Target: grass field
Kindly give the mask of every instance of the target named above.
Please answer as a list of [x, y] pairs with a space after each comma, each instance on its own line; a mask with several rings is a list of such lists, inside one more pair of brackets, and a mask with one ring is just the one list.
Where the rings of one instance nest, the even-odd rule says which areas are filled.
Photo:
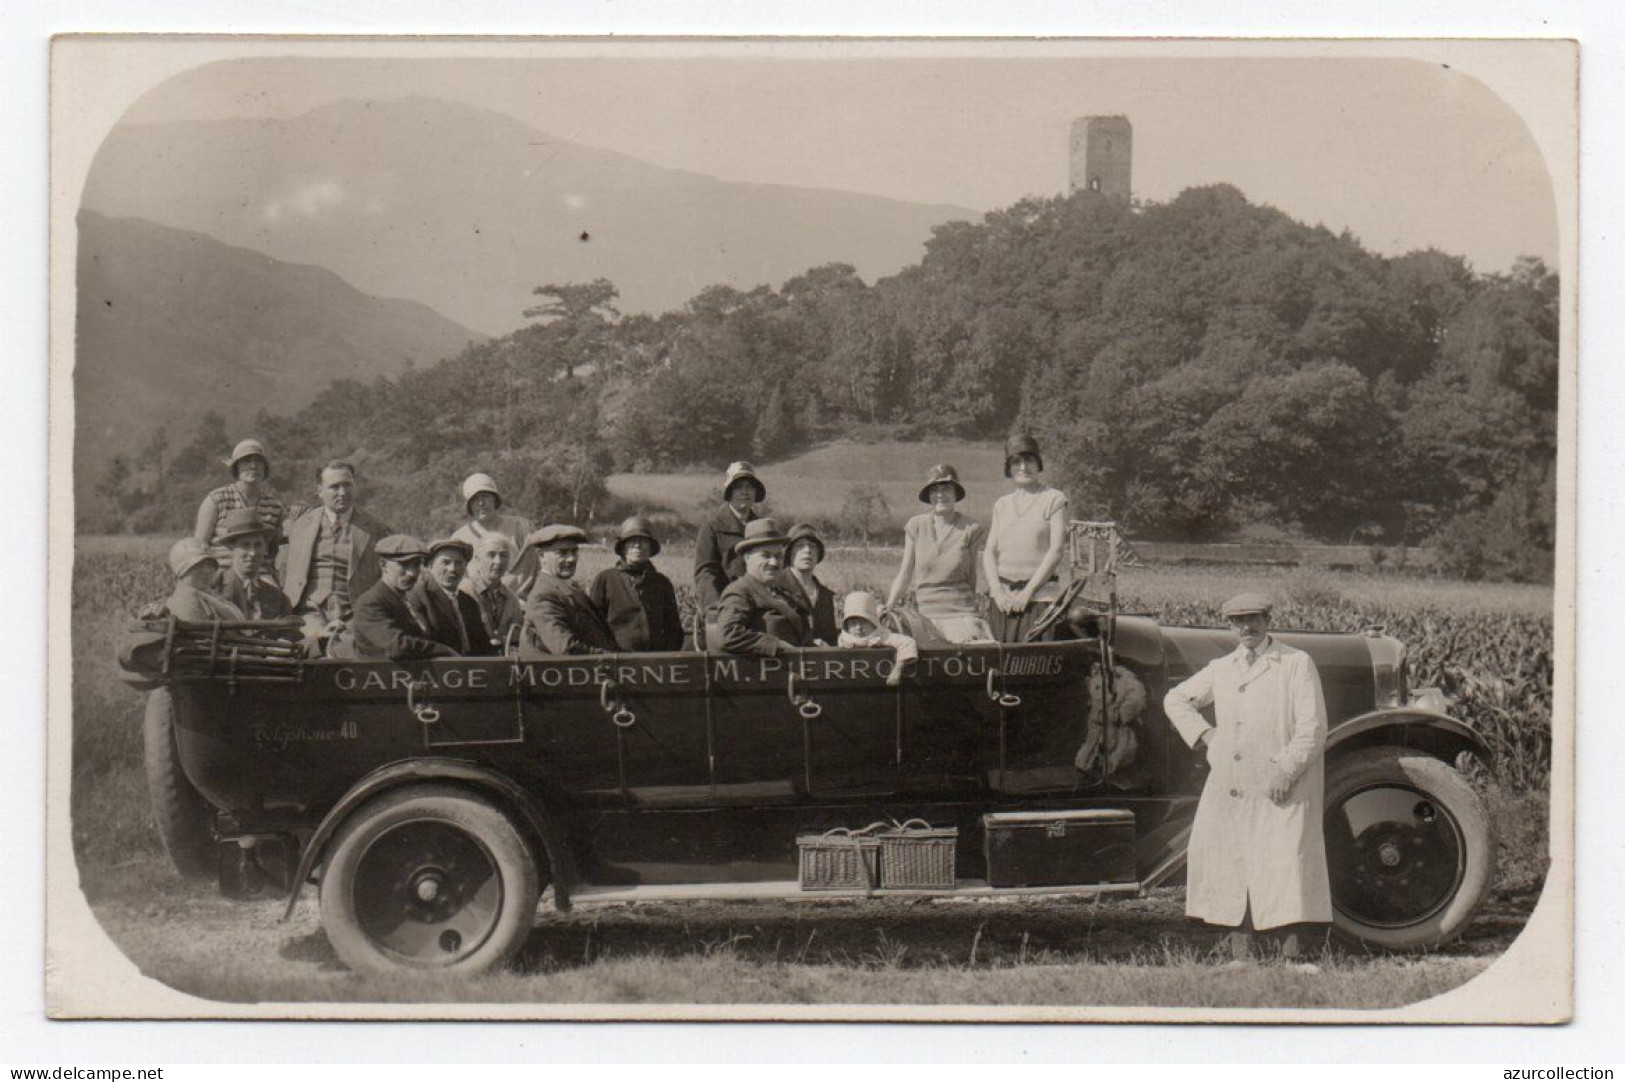
[[[1005, 1003], [1378, 1007], [1417, 1001], [1470, 980], [1506, 948], [1526, 920], [1544, 882], [1551, 713], [1551, 592], [1539, 587], [1473, 585], [1395, 576], [1179, 568], [1126, 571], [1120, 584], [1126, 607], [1161, 612], [1172, 621], [1213, 622], [1219, 601], [1242, 588], [1265, 589], [1279, 599], [1282, 624], [1349, 631], [1379, 621], [1410, 645], [1418, 676], [1452, 690], [1455, 713], [1481, 728], [1503, 754], [1493, 776], [1481, 778], [1500, 834], [1500, 871], [1490, 903], [1463, 941], [1427, 957], [1371, 957], [1334, 950], [1323, 957], [1320, 976], [1300, 975], [1273, 963], [1226, 971], [1213, 964], [1210, 939], [1185, 925], [1178, 889], [1105, 904], [1045, 901], [757, 905], [707, 903], [585, 908], [569, 918], [544, 917], [514, 970], [475, 981], [370, 982], [344, 972], [326, 943], [309, 896], [286, 926], [275, 902], [234, 903], [177, 880], [160, 854], [141, 769], [140, 695], [118, 681], [114, 653], [119, 632], [140, 604], [167, 594], [166, 538], [84, 538], [76, 554], [73, 608], [73, 838], [84, 892], [110, 935], [144, 971], [185, 990], [226, 1000], [437, 1000], [565, 1002]], [[860, 585], [883, 590], [896, 567], [897, 549], [834, 549], [821, 574], [837, 591]], [[680, 586], [688, 580], [689, 553], [674, 545], [656, 561]], [[590, 574], [612, 559], [606, 550], [588, 549], [581, 574]]]
[[[989, 521], [993, 501], [1007, 490], [1010, 483], [1003, 477], [1002, 446], [991, 442], [941, 441], [930, 443], [877, 442], [860, 444], [843, 441], [822, 446], [787, 460], [755, 463], [768, 489], [768, 504], [773, 514], [789, 521], [834, 521], [853, 486], [872, 481], [885, 496], [895, 528], [924, 509], [918, 500], [919, 490], [933, 465], [945, 462], [955, 466], [968, 493], [959, 510], [983, 522]], [[617, 474], [608, 479], [610, 494], [645, 510], [667, 510], [693, 522], [720, 504], [721, 470], [705, 473]]]

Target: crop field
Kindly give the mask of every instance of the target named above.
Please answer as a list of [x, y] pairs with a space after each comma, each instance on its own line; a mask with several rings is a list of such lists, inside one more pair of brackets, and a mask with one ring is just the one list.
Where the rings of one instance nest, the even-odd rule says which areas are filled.
[[[118, 681], [115, 653], [118, 635], [140, 605], [168, 594], [164, 538], [83, 538], [78, 548], [73, 585], [73, 839], [83, 891], [110, 937], [148, 974], [197, 995], [227, 1000], [1048, 1004], [1379, 1007], [1413, 1002], [1456, 987], [1483, 971], [1517, 935], [1539, 896], [1547, 867], [1547, 816], [1552, 724], [1552, 598], [1550, 588], [1467, 584], [1423, 578], [1277, 570], [1129, 569], [1119, 583], [1125, 609], [1160, 613], [1167, 623], [1214, 623], [1221, 599], [1243, 588], [1264, 589], [1277, 598], [1279, 626], [1350, 631], [1378, 623], [1410, 646], [1412, 686], [1439, 685], [1452, 698], [1452, 711], [1483, 733], [1497, 753], [1493, 765], [1474, 776], [1491, 806], [1501, 848], [1497, 883], [1484, 911], [1461, 940], [1427, 957], [1372, 956], [1328, 946], [1314, 976], [1268, 962], [1233, 970], [1219, 967], [1212, 936], [1184, 922], [1182, 890], [1168, 887], [1125, 902], [1035, 900], [766, 904], [722, 903], [585, 907], [567, 918], [544, 913], [514, 969], [473, 980], [376, 981], [348, 974], [339, 964], [320, 929], [312, 890], [285, 925], [277, 901], [231, 902], [174, 876], [158, 847], [141, 768], [140, 695]], [[833, 549], [820, 573], [832, 589], [886, 589], [898, 561], [897, 549]], [[689, 553], [674, 545], [656, 559], [687, 600]], [[607, 550], [587, 549], [580, 574], [589, 575], [612, 560]]]

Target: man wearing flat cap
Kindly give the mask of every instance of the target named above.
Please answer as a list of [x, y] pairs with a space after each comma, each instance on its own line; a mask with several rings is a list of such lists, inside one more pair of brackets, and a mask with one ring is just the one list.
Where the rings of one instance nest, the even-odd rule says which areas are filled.
[[355, 652], [361, 659], [385, 659], [398, 661], [457, 656], [456, 650], [427, 636], [408, 603], [408, 596], [421, 574], [426, 551], [422, 542], [414, 536], [395, 534], [381, 539], [375, 547], [380, 569], [380, 579], [355, 602], [351, 630]]
[[525, 605], [525, 629], [520, 650], [521, 660], [535, 660], [551, 656], [614, 653], [619, 648], [612, 630], [581, 587], [573, 580], [580, 544], [587, 540], [585, 531], [570, 525], [548, 525], [530, 536], [526, 546], [537, 549], [537, 576]]
[[694, 562], [694, 583], [696, 604], [703, 615], [719, 604], [722, 593], [730, 583], [740, 578], [745, 569], [737, 551], [737, 544], [743, 540], [746, 526], [757, 517], [755, 506], [766, 499], [766, 488], [749, 462], [740, 461], [730, 464], [725, 474], [722, 506], [700, 526], [696, 539]]
[[618, 564], [600, 572], [594, 579], [588, 593], [596, 608], [603, 613], [621, 650], [631, 652], [681, 650], [683, 645], [684, 632], [674, 586], [654, 565], [653, 558], [662, 548], [648, 520], [641, 516], [631, 516], [621, 525], [615, 546]]
[[471, 545], [459, 539], [447, 538], [432, 542], [426, 549], [426, 568], [406, 597], [408, 606], [428, 637], [452, 650], [459, 656], [489, 655], [493, 652], [489, 636], [485, 632], [480, 608], [475, 599], [459, 590], [472, 554]]
[[[1188, 852], [1187, 915], [1231, 930], [1230, 947], [1237, 960], [1249, 956], [1254, 931], [1270, 931], [1281, 940], [1283, 955], [1297, 957], [1303, 933], [1322, 933], [1332, 914], [1323, 830], [1323, 749], [1327, 731], [1326, 708], [1317, 669], [1308, 654], [1279, 642], [1268, 634], [1271, 601], [1257, 593], [1243, 593], [1225, 602], [1220, 611], [1240, 640], [1236, 650], [1216, 659], [1168, 692], [1163, 703], [1167, 716], [1188, 745], [1205, 748], [1210, 770], [1195, 816]], [[1201, 711], [1213, 706], [1214, 722], [1210, 724]]]
[[230, 564], [222, 573], [219, 585], [219, 595], [238, 608], [251, 620], [271, 620], [290, 616], [291, 608], [280, 588], [262, 574], [266, 566], [271, 530], [256, 509], [246, 507], [227, 512], [216, 542], [230, 552]]
[[811, 615], [776, 585], [783, 572], [788, 536], [782, 535], [771, 517], [749, 522], [736, 552], [744, 561], [745, 574], [724, 589], [718, 611], [718, 621], [722, 650], [731, 653], [772, 657], [792, 648], [807, 646], [811, 641]]

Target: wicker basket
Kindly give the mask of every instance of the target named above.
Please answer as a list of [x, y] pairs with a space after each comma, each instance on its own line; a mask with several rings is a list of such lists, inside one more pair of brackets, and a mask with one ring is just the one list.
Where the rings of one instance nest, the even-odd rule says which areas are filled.
[[953, 889], [956, 881], [955, 858], [958, 828], [933, 828], [923, 820], [911, 819], [879, 835], [880, 851], [879, 884], [882, 889]]
[[883, 824], [876, 824], [858, 832], [839, 827], [823, 834], [798, 835], [800, 889], [804, 891], [871, 891], [878, 885], [878, 859], [881, 843], [871, 832]]

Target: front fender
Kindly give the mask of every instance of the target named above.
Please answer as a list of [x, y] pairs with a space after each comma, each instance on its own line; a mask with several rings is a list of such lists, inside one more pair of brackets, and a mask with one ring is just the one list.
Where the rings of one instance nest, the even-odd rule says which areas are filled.
[[339, 824], [371, 797], [406, 784], [429, 781], [457, 783], [492, 794], [519, 813], [546, 853], [556, 908], [563, 913], [570, 910], [570, 890], [576, 875], [564, 833], [553, 816], [514, 781], [496, 770], [465, 760], [446, 758], [422, 758], [393, 763], [375, 770], [353, 785], [325, 815], [302, 853], [282, 920], [290, 918], [303, 886]]
[[1464, 723], [1443, 713], [1414, 705], [1380, 710], [1357, 716], [1340, 724], [1328, 734], [1326, 753], [1380, 745], [1395, 745], [1422, 751], [1451, 763], [1461, 752], [1469, 752], [1488, 761], [1492, 756], [1490, 749], [1476, 732]]

